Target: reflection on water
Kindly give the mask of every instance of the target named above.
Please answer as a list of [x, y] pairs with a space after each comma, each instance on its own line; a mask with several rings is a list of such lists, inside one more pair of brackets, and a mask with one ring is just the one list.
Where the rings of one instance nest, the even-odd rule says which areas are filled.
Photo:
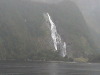
[[58, 75], [59, 73], [58, 74], [59, 70], [58, 67], [58, 63], [52, 63], [48, 65], [48, 71], [49, 75]]
[[94, 64], [80, 63], [73, 63], [59, 62], [31, 62], [29, 63], [0, 63], [0, 75], [100, 75], [100, 64]]

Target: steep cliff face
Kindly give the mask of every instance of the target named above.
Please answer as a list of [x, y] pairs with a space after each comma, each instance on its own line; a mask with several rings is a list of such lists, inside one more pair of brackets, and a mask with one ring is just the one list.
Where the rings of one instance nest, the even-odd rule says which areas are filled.
[[[59, 3], [59, 4], [54, 6], [52, 10], [53, 10], [51, 13], [52, 16], [55, 22], [55, 23], [57, 26], [58, 31], [61, 35], [64, 40], [68, 45], [68, 50], [67, 50], [69, 55], [76, 57], [85, 56], [85, 53], [87, 56], [89, 52], [89, 54], [92, 53], [87, 51], [93, 51], [89, 49], [91, 49], [91, 48], [88, 36], [90, 34], [88, 30], [89, 30], [87, 25], [82, 15], [82, 14], [76, 5], [72, 2], [68, 1], [63, 1], [65, 2]], [[69, 48], [70, 46], [70, 50]]]
[[91, 34], [89, 35], [92, 40], [95, 44], [94, 45], [96, 46], [95, 50], [99, 52], [97, 53], [100, 53], [100, 43], [99, 39], [100, 35], [99, 36], [100, 32], [100, 24], [99, 26], [100, 22], [99, 20], [100, 18], [99, 14], [100, 12], [100, 8], [99, 10], [100, 5], [100, 1], [98, 0], [75, 0], [77, 1], [73, 0], [72, 0], [73, 2], [77, 4], [77, 5], [80, 9], [86, 21], [89, 28], [90, 28]]
[[61, 36], [63, 40], [67, 43], [67, 54], [71, 57], [87, 57], [92, 54], [92, 48], [88, 36], [89, 33], [88, 28], [80, 11], [76, 5], [73, 2], [67, 1], [54, 4], [50, 4], [46, 3], [35, 2], [20, 0], [0, 0], [0, 59], [26, 59], [30, 58], [33, 59], [45, 59], [46, 57], [51, 59], [58, 56], [57, 54], [50, 54], [49, 50], [50, 51], [54, 49], [51, 44], [50, 41], [51, 40], [50, 31], [47, 27], [46, 22], [43, 16], [43, 13], [49, 12], [53, 20], [53, 21], [57, 27], [58, 32]]

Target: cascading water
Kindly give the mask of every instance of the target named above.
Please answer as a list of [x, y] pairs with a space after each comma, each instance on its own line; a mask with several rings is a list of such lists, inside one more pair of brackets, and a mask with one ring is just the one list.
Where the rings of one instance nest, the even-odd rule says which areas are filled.
[[[46, 13], [45, 15], [44, 13], [44, 16], [46, 20], [47, 24], [48, 23], [51, 33], [51, 35], [53, 42], [55, 50], [55, 51], [60, 50], [60, 53], [62, 57], [65, 57], [66, 55], [66, 42], [63, 42], [60, 35], [59, 35], [57, 31], [56, 26], [52, 20], [49, 14], [50, 13]], [[59, 45], [59, 50], [58, 48]]]

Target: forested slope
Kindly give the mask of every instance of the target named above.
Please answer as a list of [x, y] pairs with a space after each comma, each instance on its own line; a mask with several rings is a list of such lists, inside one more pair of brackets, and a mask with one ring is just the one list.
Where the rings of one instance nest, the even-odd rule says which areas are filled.
[[81, 13], [77, 6], [72, 2], [68, 1], [66, 1], [59, 3], [55, 4], [51, 4], [39, 2], [35, 2], [20, 0], [0, 0], [0, 59], [32, 59], [37, 60], [48, 59], [53, 60], [51, 59], [57, 60], [62, 58], [58, 55], [59, 54], [53, 52], [53, 48], [50, 43], [50, 31], [45, 24], [45, 20], [42, 14], [48, 12], [51, 16], [54, 22], [57, 27], [57, 29], [63, 40], [66, 41], [67, 45], [70, 45], [70, 50], [69, 48], [68, 53], [72, 55], [72, 57], [88, 57], [92, 54], [95, 47], [94, 48], [91, 44], [91, 41], [88, 36], [89, 34], [89, 30]]

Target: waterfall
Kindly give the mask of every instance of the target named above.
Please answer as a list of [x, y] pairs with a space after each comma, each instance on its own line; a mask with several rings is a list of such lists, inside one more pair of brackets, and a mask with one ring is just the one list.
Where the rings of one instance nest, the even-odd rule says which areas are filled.
[[56, 26], [52, 20], [49, 14], [50, 13], [45, 13], [44, 16], [46, 20], [46, 21], [49, 26], [51, 33], [51, 35], [53, 42], [55, 50], [55, 51], [60, 50], [60, 53], [62, 57], [65, 57], [66, 55], [66, 42], [62, 42], [64, 41], [62, 40], [60, 35], [58, 34]]

